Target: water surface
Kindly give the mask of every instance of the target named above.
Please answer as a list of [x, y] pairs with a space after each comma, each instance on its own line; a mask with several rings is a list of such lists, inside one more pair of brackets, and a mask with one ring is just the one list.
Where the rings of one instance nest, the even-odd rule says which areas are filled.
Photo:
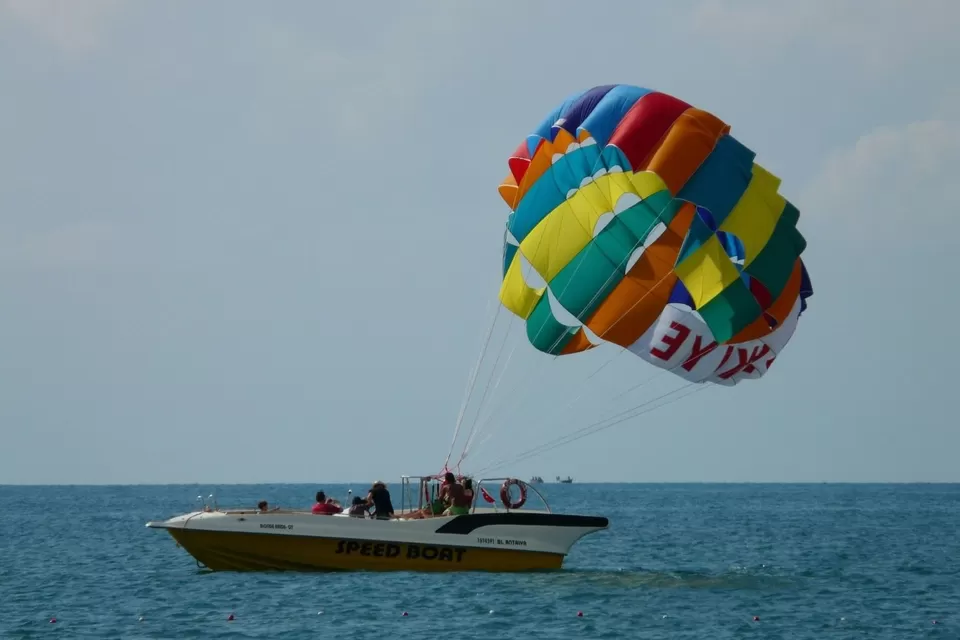
[[[204, 572], [164, 531], [145, 529], [144, 522], [191, 510], [197, 494], [210, 492], [210, 486], [0, 487], [0, 637], [220, 638], [493, 638], [511, 640], [574, 638], [822, 639], [831, 638], [907, 639], [960, 637], [960, 485], [547, 485], [541, 486], [553, 509], [609, 516], [611, 529], [585, 538], [574, 547], [562, 571], [532, 574], [426, 574], [398, 573], [237, 574]], [[317, 488], [342, 497], [349, 486], [260, 485], [219, 487], [219, 502], [252, 507], [260, 498], [283, 506], [308, 507]]]

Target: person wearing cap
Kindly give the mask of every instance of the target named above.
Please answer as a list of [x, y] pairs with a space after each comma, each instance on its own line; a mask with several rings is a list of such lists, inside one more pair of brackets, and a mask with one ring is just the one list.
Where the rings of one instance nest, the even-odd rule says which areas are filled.
[[372, 486], [366, 498], [366, 503], [368, 507], [373, 507], [374, 511], [373, 516], [376, 519], [390, 519], [394, 517], [394, 511], [389, 492], [384, 482], [378, 480]]

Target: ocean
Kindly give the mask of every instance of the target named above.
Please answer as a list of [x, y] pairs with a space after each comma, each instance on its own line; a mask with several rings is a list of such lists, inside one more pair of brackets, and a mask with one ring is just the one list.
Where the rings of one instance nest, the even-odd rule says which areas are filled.
[[[611, 529], [580, 540], [559, 572], [523, 574], [314, 573], [235, 574], [204, 571], [164, 531], [145, 528], [144, 523], [194, 509], [197, 495], [210, 493], [210, 486], [1, 486], [0, 499], [0, 637], [131, 638], [415, 638], [524, 640], [574, 638], [821, 639], [865, 639], [960, 638], [960, 485], [548, 484], [539, 486], [554, 510], [609, 516]], [[261, 498], [286, 507], [309, 507], [318, 488], [338, 497], [367, 488], [361, 485], [231, 485], [217, 488], [220, 506], [254, 506]]]

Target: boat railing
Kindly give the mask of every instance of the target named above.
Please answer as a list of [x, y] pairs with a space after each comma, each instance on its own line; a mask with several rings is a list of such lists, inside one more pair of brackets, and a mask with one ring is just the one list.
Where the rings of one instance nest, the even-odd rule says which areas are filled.
[[[544, 495], [533, 485], [517, 478], [498, 477], [473, 480], [474, 488], [473, 500], [470, 508], [472, 513], [476, 513], [478, 508], [492, 509], [496, 512], [505, 511], [529, 510], [529, 499], [535, 496], [543, 506], [543, 510], [549, 513], [551, 509]], [[398, 513], [418, 511], [430, 504], [438, 495], [441, 479], [436, 475], [429, 476], [401, 476], [400, 508]], [[517, 508], [512, 508], [502, 499], [502, 488], [507, 485], [508, 501], [512, 500], [509, 494], [515, 491], [513, 487], [519, 487], [520, 494], [525, 498], [524, 504]], [[485, 493], [493, 500], [492, 504], [483, 497]], [[471, 478], [468, 474], [465, 478]]]
[[398, 513], [404, 513], [418, 511], [425, 507], [427, 503], [426, 497], [430, 496], [430, 483], [437, 480], [437, 476], [409, 476], [405, 475], [401, 477], [401, 484], [400, 507]]
[[[552, 512], [549, 504], [544, 495], [534, 485], [517, 478], [499, 477], [501, 478], [484, 478], [475, 482], [474, 501], [470, 510], [475, 513], [481, 499], [496, 511], [514, 511], [521, 510], [527, 506], [530, 497], [529, 491], [540, 500], [546, 512]], [[518, 508], [512, 508], [504, 502], [502, 495], [504, 487], [506, 487], [508, 500], [510, 492], [512, 486], [520, 487], [521, 495], [526, 498], [523, 505]], [[494, 493], [482, 490], [485, 484], [491, 486], [500, 482]], [[495, 501], [491, 503], [483, 497], [485, 493]]]

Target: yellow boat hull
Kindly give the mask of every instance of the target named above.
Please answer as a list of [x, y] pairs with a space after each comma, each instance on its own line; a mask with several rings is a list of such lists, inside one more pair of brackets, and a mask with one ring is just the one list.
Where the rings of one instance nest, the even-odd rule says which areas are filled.
[[561, 568], [564, 554], [510, 549], [495, 549], [429, 544], [338, 539], [288, 535], [280, 536], [252, 533], [226, 532], [183, 529], [167, 529], [171, 536], [189, 553], [207, 568], [217, 571], [262, 571], [266, 570], [309, 571], [343, 570], [394, 571], [488, 571], [501, 572], [551, 570]]

